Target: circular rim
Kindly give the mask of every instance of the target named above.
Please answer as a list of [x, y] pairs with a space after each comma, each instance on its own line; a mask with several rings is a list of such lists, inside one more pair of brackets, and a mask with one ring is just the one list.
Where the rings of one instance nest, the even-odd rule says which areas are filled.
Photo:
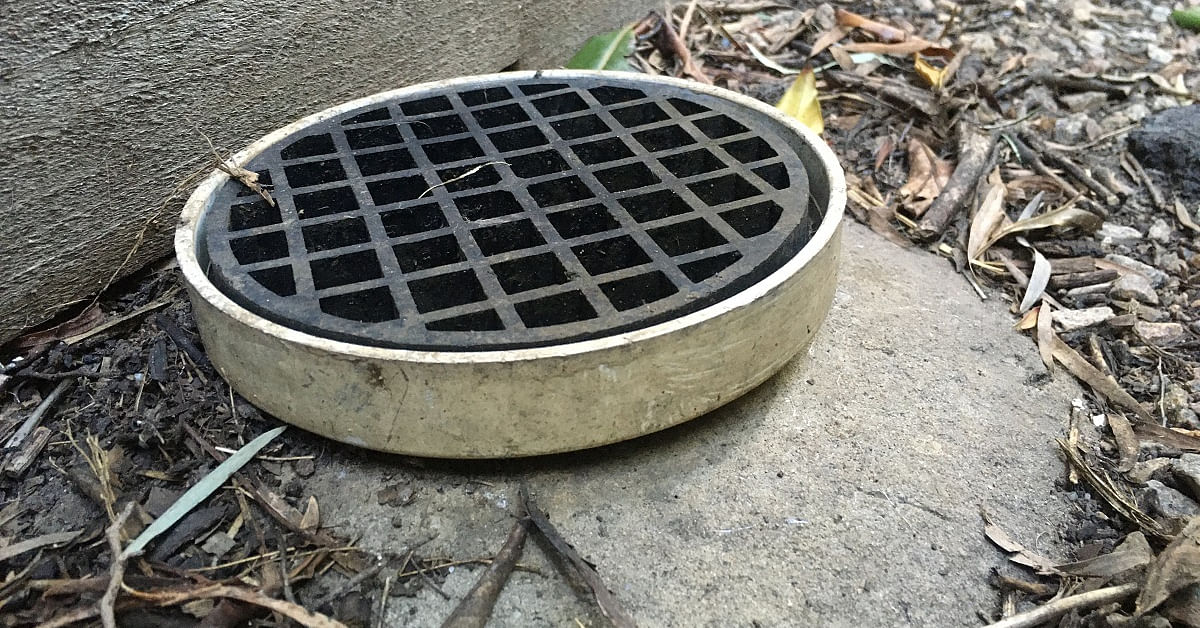
[[756, 300], [805, 267], [816, 254], [827, 246], [835, 235], [845, 209], [845, 178], [841, 167], [832, 151], [816, 133], [769, 105], [729, 90], [681, 79], [608, 71], [542, 70], [472, 76], [419, 84], [362, 97], [305, 117], [270, 133], [231, 157], [232, 162], [243, 163], [302, 128], [384, 99], [397, 99], [433, 88], [451, 88], [485, 79], [523, 79], [605, 77], [627, 81], [667, 82], [681, 88], [722, 98], [756, 110], [799, 134], [822, 162], [828, 179], [829, 201], [817, 230], [795, 256], [765, 278], [728, 298], [695, 312], [650, 326], [605, 337], [541, 347], [471, 351], [431, 351], [385, 348], [333, 340], [303, 332], [266, 319], [239, 305], [219, 290], [203, 272], [196, 255], [197, 224], [214, 191], [229, 180], [229, 175], [217, 169], [197, 187], [184, 206], [175, 239], [176, 254], [183, 276], [198, 296], [239, 322], [273, 337], [323, 351], [367, 359], [448, 364], [505, 362], [565, 357], [626, 345], [702, 323]]

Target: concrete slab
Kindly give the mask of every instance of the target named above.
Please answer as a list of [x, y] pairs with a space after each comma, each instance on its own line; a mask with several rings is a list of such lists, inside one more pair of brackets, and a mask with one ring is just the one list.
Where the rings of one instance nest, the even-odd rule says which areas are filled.
[[[335, 448], [333, 464], [307, 481], [321, 503], [325, 524], [359, 533], [362, 547], [395, 550], [437, 534], [421, 551], [458, 558], [492, 555], [504, 541], [519, 478], [526, 478], [541, 506], [644, 626], [817, 625], [827, 626], [978, 625], [977, 610], [993, 610], [996, 596], [985, 579], [1005, 558], [982, 537], [979, 510], [986, 507], [1008, 531], [1050, 556], [1062, 556], [1055, 530], [1069, 510], [1052, 488], [1063, 469], [1053, 446], [1077, 389], [1065, 376], [1040, 384], [1042, 368], [1032, 344], [1011, 330], [1010, 319], [996, 301], [981, 302], [945, 262], [923, 252], [901, 250], [856, 224], [848, 224], [841, 282], [830, 317], [807, 352], [762, 386], [724, 408], [689, 424], [627, 443], [585, 452], [523, 461], [454, 463], [410, 460]], [[586, 600], [575, 595], [536, 545], [530, 545], [522, 562], [540, 566], [544, 575], [518, 572], [501, 596], [492, 625], [511, 626], [595, 625], [601, 619]], [[446, 579], [447, 601], [430, 590], [388, 602], [390, 625], [438, 626], [479, 574], [478, 568], [459, 568]], [[417, 499], [407, 507], [378, 506], [376, 491], [400, 480], [410, 482]]]

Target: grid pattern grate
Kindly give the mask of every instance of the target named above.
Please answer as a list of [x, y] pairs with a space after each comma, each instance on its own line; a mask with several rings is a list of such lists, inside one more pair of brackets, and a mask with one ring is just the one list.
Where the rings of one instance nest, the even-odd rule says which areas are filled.
[[775, 270], [807, 241], [820, 217], [809, 200], [806, 171], [776, 122], [728, 101], [647, 80], [494, 80], [471, 87], [440, 88], [415, 97], [385, 102], [312, 125], [246, 163], [272, 191], [276, 208], [231, 181], [218, 192], [201, 225], [210, 278], [228, 295], [263, 317], [322, 336], [377, 346], [455, 350], [528, 347], [599, 337], [677, 317], [728, 297]]

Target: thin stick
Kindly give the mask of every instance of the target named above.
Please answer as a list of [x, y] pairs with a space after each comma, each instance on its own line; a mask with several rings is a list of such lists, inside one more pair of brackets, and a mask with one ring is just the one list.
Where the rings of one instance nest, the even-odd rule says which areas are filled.
[[993, 149], [996, 143], [996, 136], [978, 133], [967, 120], [961, 120], [956, 127], [959, 144], [959, 156], [958, 163], [946, 185], [927, 210], [919, 224], [919, 232], [923, 238], [934, 238], [940, 235], [962, 210], [985, 172]]
[[521, 518], [515, 522], [504, 545], [491, 564], [484, 572], [471, 590], [442, 624], [442, 628], [483, 628], [489, 619], [498, 596], [510, 577], [515, 565], [521, 554], [527, 535], [527, 519]]
[[1141, 585], [1137, 583], [1128, 583], [1122, 585], [1104, 588], [1059, 599], [1032, 610], [1017, 614], [990, 625], [986, 628], [1032, 628], [1054, 620], [1071, 611], [1090, 608], [1124, 599], [1138, 592]]
[[122, 550], [121, 530], [132, 511], [134, 503], [130, 501], [108, 528], [106, 534], [112, 556], [111, 575], [105, 593], [99, 602], [99, 611], [104, 628], [117, 628], [114, 605], [123, 582], [124, 573], [128, 556]]
[[20, 446], [33, 430], [38, 427], [47, 413], [61, 398], [74, 382], [74, 379], [66, 379], [59, 382], [49, 395], [44, 399], [5, 444], [5, 449]]
[[312, 608], [318, 611], [323, 607], [342, 595], [346, 592], [356, 587], [364, 581], [378, 573], [384, 565], [384, 559], [381, 554], [377, 554], [375, 563], [368, 567], [351, 578], [340, 587], [324, 596], [312, 604]]
[[386, 621], [386, 613], [392, 579], [392, 575], [385, 578], [383, 590], [381, 597], [378, 622], [376, 623], [377, 628], [384, 628]]

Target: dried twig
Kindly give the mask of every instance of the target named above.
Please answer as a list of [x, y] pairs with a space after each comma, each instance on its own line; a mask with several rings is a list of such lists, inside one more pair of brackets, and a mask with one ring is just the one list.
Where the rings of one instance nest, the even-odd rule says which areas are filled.
[[5, 444], [5, 448], [12, 448], [20, 446], [33, 430], [38, 427], [46, 415], [62, 397], [75, 381], [71, 379], [66, 379], [59, 382], [53, 390], [42, 401]]
[[128, 555], [122, 549], [121, 531], [126, 521], [132, 512], [134, 503], [129, 501], [106, 531], [106, 536], [112, 556], [110, 579], [104, 594], [98, 603], [100, 617], [105, 628], [117, 628], [114, 605], [122, 584]]
[[1111, 206], [1119, 203], [1119, 197], [1093, 177], [1085, 170], [1064, 155], [1050, 148], [1036, 135], [1028, 131], [1021, 131], [1020, 136], [1028, 146], [1058, 165], [1102, 198], [1106, 204]]
[[536, 527], [558, 554], [572, 566], [589, 587], [601, 611], [613, 624], [616, 628], [634, 628], [636, 624], [634, 620], [619, 602], [592, 567], [568, 544], [549, 521], [545, 513], [540, 510], [532, 500], [526, 487], [523, 483], [519, 492], [522, 505]]
[[311, 604], [312, 608], [318, 610], [324, 607], [347, 592], [360, 585], [361, 583], [379, 573], [382, 569], [385, 563], [383, 555], [376, 555], [375, 562], [352, 577], [336, 589], [328, 593]]
[[503, 547], [472, 589], [464, 598], [442, 625], [445, 628], [483, 628], [491, 615], [496, 599], [508, 580], [522, 551], [527, 534], [527, 519], [521, 518], [516, 521]]
[[1039, 607], [1004, 619], [988, 626], [988, 628], [1030, 628], [1048, 623], [1071, 611], [1091, 608], [1130, 597], [1138, 591], [1141, 585], [1137, 583], [1128, 583], [1122, 585], [1095, 590], [1059, 599]]
[[928, 239], [938, 237], [963, 209], [986, 171], [990, 160], [990, 156], [996, 143], [996, 135], [979, 134], [967, 120], [960, 120], [956, 128], [959, 143], [958, 162], [945, 187], [933, 202], [918, 224], [918, 233], [924, 238]]

